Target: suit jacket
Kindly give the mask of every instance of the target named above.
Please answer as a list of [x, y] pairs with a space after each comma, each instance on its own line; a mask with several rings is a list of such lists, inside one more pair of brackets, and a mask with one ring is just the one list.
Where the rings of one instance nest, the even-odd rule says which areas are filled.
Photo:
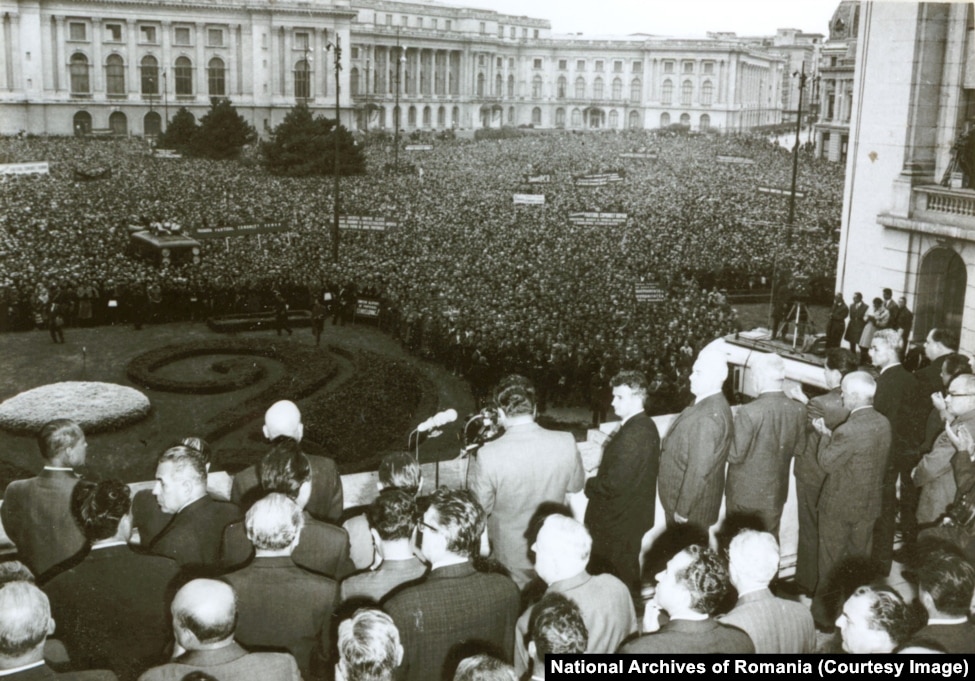
[[363, 598], [379, 602], [403, 585], [420, 581], [427, 575], [428, 565], [415, 556], [405, 560], [384, 560], [376, 570], [365, 570], [349, 576], [340, 583], [340, 603], [353, 598]]
[[224, 529], [227, 525], [242, 520], [241, 508], [230, 502], [218, 501], [206, 495], [186, 506], [173, 517], [169, 524], [148, 543], [147, 549], [152, 553], [173, 558], [182, 568], [195, 568], [214, 569], [219, 567], [221, 542]]
[[54, 576], [43, 587], [51, 602], [52, 616], [57, 626], [58, 638], [64, 642], [73, 665], [82, 668], [110, 668], [123, 679], [135, 679], [140, 672], [167, 659], [166, 648], [172, 640], [172, 621], [169, 606], [177, 588], [178, 566], [169, 558], [138, 553], [125, 544], [93, 549], [77, 564]]
[[[449, 656], [457, 644], [475, 640], [496, 646], [505, 661], [512, 662], [515, 627], [520, 605], [520, 595], [517, 587], [511, 579], [500, 574], [477, 572], [469, 561], [432, 570], [425, 581], [396, 592], [383, 603], [383, 608], [397, 624], [405, 655], [397, 677], [411, 681], [435, 681], [441, 678]], [[452, 678], [453, 668], [460, 659], [451, 659], [447, 679]]]
[[[639, 629], [631, 595], [626, 585], [616, 577], [608, 574], [593, 576], [584, 570], [579, 575], [551, 584], [546, 592], [553, 592], [563, 594], [579, 606], [588, 634], [588, 641], [585, 653], [609, 654], [615, 652], [624, 639]], [[533, 607], [525, 611], [518, 619], [515, 646], [515, 672], [521, 674], [528, 668], [530, 661], [527, 650], [527, 641]]]
[[840, 387], [838, 387], [829, 392], [810, 399], [806, 409], [806, 444], [801, 455], [797, 456], [794, 469], [797, 484], [821, 488], [826, 475], [820, 466], [818, 460], [819, 452], [828, 444], [829, 440], [822, 438], [812, 425], [816, 419], [822, 418], [828, 429], [834, 430], [848, 418], [850, 412], [843, 405]]
[[1, 677], [6, 681], [118, 681], [115, 674], [107, 670], [96, 670], [73, 672], [58, 673], [45, 664]]
[[914, 374], [923, 387], [923, 392], [929, 394], [943, 390], [944, 386], [942, 380], [941, 373], [947, 354], [937, 358], [926, 366], [917, 370]]
[[892, 429], [892, 444], [894, 456], [917, 451], [923, 439], [924, 427], [929, 411], [930, 400], [918, 380], [901, 365], [895, 365], [882, 372], [878, 378], [873, 408], [888, 418]]
[[906, 645], [910, 646], [915, 642], [933, 641], [943, 646], [946, 652], [950, 654], [975, 654], [975, 624], [968, 622], [957, 624], [928, 624], [916, 633]]
[[321, 634], [323, 651], [329, 651], [329, 622], [337, 600], [337, 583], [326, 577], [308, 572], [297, 566], [288, 555], [272, 557], [256, 557], [247, 567], [224, 576], [224, 580], [232, 585], [237, 595], [238, 615], [235, 639], [248, 648], [286, 648], [294, 657], [303, 675], [311, 679], [312, 657]]
[[0, 507], [0, 519], [7, 534], [16, 546], [19, 559], [38, 577], [54, 566], [75, 555], [85, 547], [86, 541], [70, 510], [71, 493], [80, 478], [72, 471], [42, 470], [35, 478], [11, 482], [5, 490], [3, 503]]
[[756, 652], [753, 644], [746, 632], [731, 626], [727, 626], [710, 618], [705, 620], [672, 620], [662, 626], [656, 633], [646, 634], [627, 643], [619, 649], [619, 653], [630, 654], [747, 654]]
[[746, 632], [752, 641], [758, 654], [803, 654], [815, 652], [816, 636], [813, 618], [809, 609], [800, 603], [775, 597], [768, 588], [748, 593], [740, 597], [732, 610], [718, 619], [723, 624], [733, 626]]
[[853, 411], [845, 422], [834, 431], [827, 446], [820, 452], [819, 463], [827, 475], [820, 497], [818, 507], [820, 513], [852, 522], [873, 520], [880, 516], [883, 478], [889, 464], [890, 454], [891, 428], [888, 419], [871, 407], [864, 407]]
[[689, 406], [677, 417], [663, 441], [658, 485], [661, 501], [670, 524], [675, 513], [689, 519], [689, 523], [705, 529], [717, 521], [724, 489], [726, 460], [734, 444], [733, 419], [729, 405], [723, 394], [717, 393]]
[[570, 433], [547, 430], [532, 422], [510, 426], [502, 437], [484, 444], [470, 464], [469, 487], [485, 511], [488, 519], [488, 531], [496, 559], [510, 569], [530, 570], [532, 565], [528, 558], [525, 532], [534, 513], [542, 502], [564, 503], [567, 492], [581, 491], [585, 478], [585, 470], [574, 438]]
[[181, 681], [186, 674], [198, 670], [203, 671], [222, 681], [226, 679], [234, 681], [303, 681], [296, 663], [289, 653], [249, 653], [235, 641], [229, 645], [213, 650], [188, 651], [172, 662], [150, 669], [139, 677], [139, 681]]
[[726, 488], [728, 503], [754, 509], [781, 510], [788, 494], [790, 468], [793, 457], [802, 454], [805, 444], [806, 407], [788, 397], [781, 391], [762, 393], [757, 399], [740, 407], [734, 417], [735, 447], [729, 452]]
[[[302, 442], [301, 447], [308, 459], [311, 471], [311, 494], [306, 510], [319, 520], [334, 522], [339, 519], [344, 509], [343, 490], [341, 480], [334, 461], [329, 458], [309, 453], [318, 449], [312, 442]], [[231, 494], [231, 500], [246, 510], [258, 499], [264, 496], [259, 480], [256, 466], [250, 466], [234, 476]]]
[[868, 309], [867, 304], [861, 301], [860, 303], [854, 303], [850, 305], [850, 319], [843, 339], [854, 344], [859, 344], [865, 325], [864, 316]]
[[[919, 523], [935, 522], [945, 511], [947, 506], [954, 501], [957, 489], [952, 463], [956, 451], [946, 433], [942, 431], [931, 450], [923, 456], [911, 474], [914, 484], [920, 488], [916, 517]], [[956, 418], [952, 424], [953, 430], [963, 425], [971, 432], [975, 434], [975, 411], [970, 411]]]
[[[305, 524], [300, 534], [299, 543], [292, 555], [294, 562], [301, 567], [337, 580], [353, 573], [356, 569], [350, 558], [350, 544], [348, 535], [344, 529], [315, 519], [306, 510], [303, 514]], [[250, 561], [254, 555], [254, 548], [247, 536], [244, 521], [231, 523], [224, 529], [221, 550], [221, 564], [228, 569], [240, 568]]]
[[585, 492], [589, 500], [584, 521], [593, 532], [607, 534], [643, 534], [653, 526], [658, 475], [660, 467], [660, 437], [654, 421], [644, 413], [640, 413], [627, 420], [605, 446], [597, 474], [586, 482]]

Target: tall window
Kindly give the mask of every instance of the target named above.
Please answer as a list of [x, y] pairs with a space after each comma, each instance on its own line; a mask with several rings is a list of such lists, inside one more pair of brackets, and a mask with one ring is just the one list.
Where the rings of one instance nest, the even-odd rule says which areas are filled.
[[682, 82], [681, 91], [681, 105], [690, 105], [692, 100], [693, 92], [693, 85], [690, 80], [686, 80]]
[[432, 127], [432, 111], [429, 106], [425, 106], [423, 110], [423, 126], [427, 128]]
[[555, 114], [555, 123], [556, 127], [565, 127], [565, 109], [561, 108], [557, 108]]
[[501, 97], [503, 88], [503, 77], [500, 73], [496, 74], [495, 83], [494, 93], [496, 97]]
[[713, 90], [713, 85], [710, 80], [706, 80], [702, 85], [701, 93], [700, 97], [702, 105], [709, 106], [712, 104]]
[[515, 79], [514, 75], [509, 75], [507, 81], [507, 96], [512, 99], [515, 95]]
[[159, 84], [158, 63], [156, 58], [150, 55], [145, 55], [141, 61], [141, 91], [143, 95], [159, 95]]
[[535, 107], [532, 111], [532, 124], [536, 126], [540, 126], [542, 122], [542, 113], [540, 107]]
[[571, 127], [581, 127], [583, 119], [581, 109], [576, 108], [571, 111]]
[[566, 96], [566, 86], [567, 84], [565, 76], [560, 76], [557, 81], [557, 99], [564, 99]]
[[112, 54], [106, 58], [106, 93], [109, 95], [125, 95], [125, 72], [124, 61], [120, 55]]
[[639, 78], [635, 78], [631, 81], [630, 92], [630, 101], [636, 103], [640, 102], [642, 95], [642, 83]]
[[79, 52], [71, 56], [69, 69], [71, 90], [71, 94], [90, 94], [89, 65], [87, 57]]
[[485, 76], [483, 73], [479, 73], [477, 77], [476, 92], [478, 97], [483, 97], [485, 93]]
[[609, 127], [614, 129], [619, 127], [619, 115], [618, 111], [614, 109], [610, 111], [609, 116]]
[[710, 127], [710, 118], [708, 114], [702, 114], [700, 118], [699, 131], [707, 131]]
[[663, 82], [662, 89], [661, 102], [664, 104], [671, 104], [673, 96], [673, 84], [671, 80], [668, 79]]
[[178, 97], [179, 95], [188, 96], [193, 94], [193, 70], [191, 60], [184, 55], [176, 59], [174, 70], [175, 84], [175, 93]]
[[542, 97], [542, 80], [541, 76], [536, 75], [532, 81], [532, 97], [536, 99]]
[[667, 128], [670, 124], [670, 117], [669, 113], [663, 112], [660, 117], [660, 128]]
[[603, 98], [604, 90], [604, 85], [602, 77], [597, 77], [594, 82], [593, 91], [593, 99], [599, 100]]
[[680, 115], [680, 124], [683, 126], [690, 126], [690, 116], [687, 112]]
[[614, 78], [612, 85], [612, 100], [618, 100], [622, 99], [622, 80], [619, 78]]
[[214, 57], [208, 62], [208, 92], [209, 96], [224, 96], [226, 93], [225, 80], [225, 66], [222, 59]]
[[416, 127], [417, 121], [417, 111], [415, 106], [410, 106], [408, 110], [408, 127]]
[[311, 97], [311, 77], [310, 66], [307, 60], [302, 59], [295, 64], [294, 75], [294, 95], [296, 99], [307, 99]]
[[582, 76], [578, 76], [575, 82], [575, 98], [580, 99], [585, 98], [585, 80]]
[[350, 72], [350, 94], [354, 96], [358, 95], [360, 91], [360, 82], [359, 84], [360, 74], [358, 68], [353, 67]]

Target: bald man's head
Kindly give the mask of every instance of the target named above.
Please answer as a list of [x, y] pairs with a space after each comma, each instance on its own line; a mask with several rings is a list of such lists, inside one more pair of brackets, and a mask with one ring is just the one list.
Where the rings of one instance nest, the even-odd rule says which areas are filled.
[[175, 634], [178, 642], [187, 650], [195, 650], [209, 648], [217, 648], [230, 643], [233, 639], [237, 615], [236, 596], [231, 586], [224, 582], [207, 579], [196, 579], [189, 582], [178, 591], [172, 603], [172, 610]]
[[303, 426], [300, 411], [295, 403], [288, 400], [282, 400], [273, 404], [265, 413], [265, 424], [263, 430], [265, 436], [268, 440], [272, 441], [281, 436], [286, 436], [300, 443], [303, 433]]
[[869, 373], [862, 371], [856, 371], [848, 374], [842, 379], [841, 388], [844, 407], [851, 410], [860, 407], [872, 405], [876, 390], [876, 381]]

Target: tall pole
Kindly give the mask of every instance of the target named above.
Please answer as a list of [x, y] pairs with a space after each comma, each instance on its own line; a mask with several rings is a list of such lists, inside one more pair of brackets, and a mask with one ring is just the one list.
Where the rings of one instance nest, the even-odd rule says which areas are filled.
[[168, 86], [167, 71], [163, 70], [162, 74], [163, 78], [163, 85], [164, 107], [164, 113], [163, 132], [168, 126]]
[[335, 86], [335, 127], [333, 131], [334, 147], [333, 173], [334, 179], [333, 200], [334, 212], [332, 230], [332, 260], [337, 264], [339, 257], [339, 214], [340, 210], [339, 199], [340, 156], [339, 151], [340, 119], [340, 86], [339, 81], [341, 66], [341, 53], [340, 36], [336, 31], [335, 42], [333, 46], [334, 52]]
[[400, 26], [396, 25], [396, 41], [397, 53], [395, 85], [394, 127], [394, 172], [398, 172], [399, 129], [400, 127], [400, 82], [402, 55], [402, 49], [400, 46]]

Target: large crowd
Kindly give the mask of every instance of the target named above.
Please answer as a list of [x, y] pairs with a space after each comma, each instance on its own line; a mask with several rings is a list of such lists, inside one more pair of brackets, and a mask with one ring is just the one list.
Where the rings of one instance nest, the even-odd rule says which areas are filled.
[[[583, 396], [596, 367], [631, 366], [679, 385], [688, 349], [735, 329], [736, 314], [717, 290], [762, 288], [777, 269], [791, 271], [806, 293], [832, 275], [842, 195], [842, 168], [802, 152], [794, 234], [786, 234], [787, 196], [759, 192], [759, 187], [788, 187], [791, 169], [791, 153], [762, 137], [635, 132], [595, 134], [548, 133], [498, 141], [437, 141], [432, 151], [400, 153], [416, 172], [370, 174], [341, 180], [341, 214], [389, 217], [399, 226], [383, 233], [342, 231], [339, 262], [331, 262], [332, 182], [323, 178], [285, 179], [268, 176], [255, 159], [221, 162], [153, 157], [141, 140], [0, 139], [0, 159], [10, 162], [49, 161], [51, 175], [0, 180], [0, 323], [5, 329], [47, 324], [53, 299], [67, 324], [121, 321], [129, 317], [191, 317], [272, 308], [275, 290], [282, 291], [292, 308], [308, 308], [321, 291], [353, 284], [359, 292], [382, 295], [385, 324], [414, 350], [451, 362], [483, 388], [497, 378], [502, 367], [532, 375], [544, 394], [560, 399]], [[129, 225], [176, 224], [191, 235], [200, 226], [284, 222], [292, 232], [203, 241], [200, 263], [159, 267], [129, 251]], [[625, 225], [591, 226], [570, 223], [569, 212], [626, 212]], [[622, 168], [624, 180], [597, 187], [575, 187], [572, 176]], [[394, 154], [388, 142], [364, 142], [370, 170], [388, 167]], [[662, 303], [637, 302], [634, 285], [653, 282], [668, 294]], [[513, 193], [545, 193], [545, 205], [513, 205]], [[110, 168], [110, 179], [76, 181], [74, 171]], [[525, 184], [525, 175], [549, 175], [549, 184]], [[625, 160], [620, 153], [637, 151], [656, 156]]]

